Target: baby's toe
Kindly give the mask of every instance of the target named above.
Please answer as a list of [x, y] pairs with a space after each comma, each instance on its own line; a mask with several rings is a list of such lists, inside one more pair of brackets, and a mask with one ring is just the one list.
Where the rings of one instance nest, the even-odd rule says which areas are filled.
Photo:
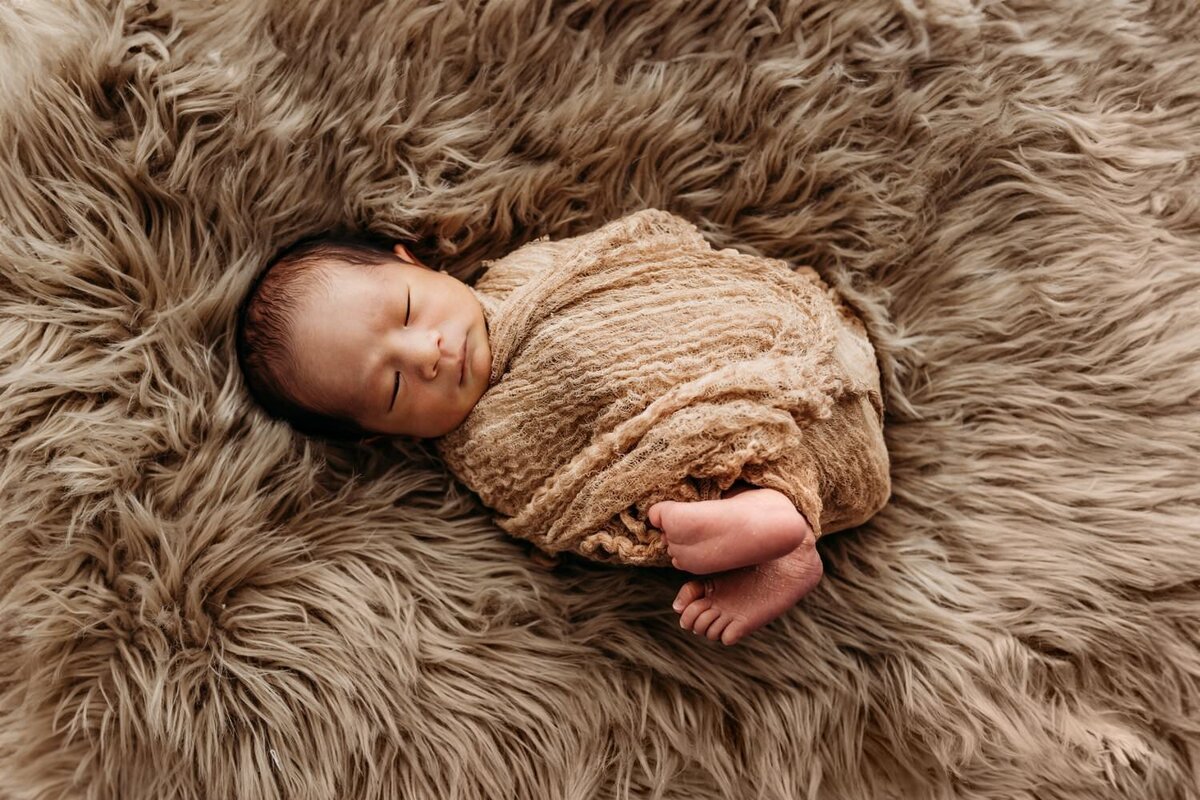
[[735, 618], [724, 629], [721, 634], [720, 639], [724, 645], [729, 646], [737, 643], [744, 636], [744, 628], [743, 623]]
[[693, 602], [685, 608], [681, 615], [681, 627], [688, 629], [692, 629], [698, 616], [703, 612], [708, 610], [711, 606], [713, 602], [711, 598], [704, 597]]
[[731, 622], [732, 616], [727, 614], [723, 614], [709, 625], [706, 634], [707, 638], [712, 641], [716, 641], [721, 635], [724, 630]]
[[702, 581], [698, 580], [690, 580], [682, 586], [673, 602], [673, 609], [677, 612], [681, 612], [690, 604], [704, 595], [704, 587]]
[[705, 635], [710, 625], [721, 616], [721, 611], [714, 607], [710, 607], [699, 615], [692, 627], [693, 632], [699, 635]]
[[655, 528], [662, 529], [661, 516], [662, 510], [669, 501], [661, 501], [650, 506], [647, 510], [647, 517], [650, 522]]

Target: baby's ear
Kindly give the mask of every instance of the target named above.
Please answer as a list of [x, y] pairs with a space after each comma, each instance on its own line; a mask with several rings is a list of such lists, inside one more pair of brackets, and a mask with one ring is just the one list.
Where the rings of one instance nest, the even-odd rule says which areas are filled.
[[404, 244], [397, 242], [393, 247], [393, 251], [399, 259], [409, 264], [433, 271], [437, 271], [432, 267], [422, 262], [418, 259], [406, 248]]
[[417, 260], [405, 246], [403, 243], [398, 242], [393, 246], [393, 251], [397, 256], [403, 260], [413, 264], [419, 264]]

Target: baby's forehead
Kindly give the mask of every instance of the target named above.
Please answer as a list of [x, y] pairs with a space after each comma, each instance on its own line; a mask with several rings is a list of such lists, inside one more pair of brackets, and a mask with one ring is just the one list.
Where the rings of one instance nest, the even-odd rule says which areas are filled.
[[380, 311], [386, 307], [384, 290], [378, 280], [365, 271], [362, 266], [331, 258], [319, 264], [312, 263], [310, 273], [292, 296], [293, 310], [290, 331], [292, 341], [313, 336], [323, 337], [336, 330], [374, 331], [381, 317]]
[[336, 254], [325, 254], [311, 260], [310, 269], [315, 273], [332, 279], [337, 276], [353, 274], [356, 265], [344, 257]]
[[322, 257], [311, 264], [311, 278], [310, 285], [315, 286], [327, 293], [336, 291], [340, 293], [354, 291], [359, 294], [367, 293], [369, 285], [378, 289], [382, 271], [375, 269], [370, 265], [354, 263], [336, 255]]
[[313, 278], [297, 298], [306, 319], [325, 318], [340, 325], [354, 323], [353, 327], [374, 330], [380, 326], [399, 289], [391, 283], [390, 272], [332, 258], [315, 268]]

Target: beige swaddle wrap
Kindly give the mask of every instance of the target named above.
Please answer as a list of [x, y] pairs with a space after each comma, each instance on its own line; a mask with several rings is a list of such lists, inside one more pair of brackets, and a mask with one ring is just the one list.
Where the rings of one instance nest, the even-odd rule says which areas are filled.
[[488, 389], [461, 426], [434, 442], [450, 471], [493, 510], [499, 527], [551, 554], [567, 550], [596, 561], [670, 567], [662, 533], [648, 522], [647, 509], [659, 500], [713, 500], [738, 479], [782, 492], [802, 511], [817, 536], [861, 524], [884, 506], [890, 493], [889, 462], [882, 431], [883, 405], [876, 356], [862, 324], [810, 267], [793, 270], [785, 261], [714, 249], [691, 222], [667, 212], [649, 208], [623, 217], [586, 234], [553, 242], [544, 237], [491, 262], [473, 288], [483, 306], [493, 357]]

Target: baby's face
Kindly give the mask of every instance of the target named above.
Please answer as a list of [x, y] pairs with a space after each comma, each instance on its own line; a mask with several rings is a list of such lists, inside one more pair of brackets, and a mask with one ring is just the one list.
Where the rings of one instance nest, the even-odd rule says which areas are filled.
[[442, 436], [460, 425], [488, 388], [491, 354], [483, 310], [470, 287], [449, 274], [433, 271], [397, 243], [394, 260], [375, 270], [343, 264], [332, 265], [328, 272], [330, 292], [314, 290], [298, 313], [293, 332], [293, 349], [299, 365], [290, 382], [292, 390], [307, 407], [349, 415], [364, 429], [387, 435], [408, 435], [424, 438]]

